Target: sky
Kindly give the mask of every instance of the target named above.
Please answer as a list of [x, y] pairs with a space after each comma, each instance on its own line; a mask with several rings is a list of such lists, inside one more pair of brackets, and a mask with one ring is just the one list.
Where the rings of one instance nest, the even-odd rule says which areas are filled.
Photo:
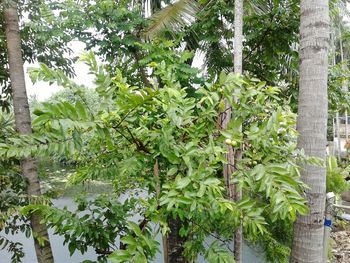
[[[52, 95], [63, 88], [56, 85], [49, 85], [48, 83], [41, 81], [33, 84], [27, 72], [28, 68], [33, 67], [38, 67], [38, 64], [32, 64], [24, 63], [24, 67], [26, 75], [26, 85], [27, 93], [28, 97], [36, 97], [39, 101], [43, 101], [47, 99]], [[85, 64], [81, 62], [77, 62], [74, 66], [76, 76], [73, 80], [78, 84], [83, 84], [89, 87], [93, 87], [93, 76], [88, 74], [88, 68]], [[73, 51], [72, 56], [79, 56], [84, 53], [85, 44], [81, 42], [77, 41], [70, 42], [70, 47]]]

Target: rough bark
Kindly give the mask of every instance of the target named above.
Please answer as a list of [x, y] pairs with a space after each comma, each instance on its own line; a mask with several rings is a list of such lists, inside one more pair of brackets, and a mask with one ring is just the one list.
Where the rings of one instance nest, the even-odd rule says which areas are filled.
[[[328, 103], [327, 98], [327, 85], [328, 63], [327, 59], [329, 36], [329, 11], [328, 0], [301, 0], [300, 51], [300, 80], [298, 113], [297, 128], [300, 134], [298, 141], [298, 145], [299, 149], [304, 149], [306, 155], [318, 157], [325, 161], [326, 155], [326, 143], [327, 107]], [[308, 165], [304, 165], [301, 173], [302, 179], [310, 188], [305, 190], [305, 194], [310, 210], [306, 216], [298, 216], [294, 226], [294, 230], [293, 243], [290, 262], [295, 263], [318, 263], [323, 262], [323, 244], [326, 180], [326, 171], [325, 167], [319, 167]]]
[[178, 218], [172, 219], [174, 218], [169, 218], [168, 221], [168, 225], [170, 229], [170, 233], [168, 234], [167, 243], [167, 247], [166, 251], [168, 252], [167, 260], [169, 260], [164, 263], [186, 263], [188, 262], [185, 258], [183, 254], [184, 250], [184, 244], [186, 240], [185, 238], [181, 237], [180, 237], [179, 233], [181, 226], [181, 220]]
[[[16, 127], [17, 131], [22, 134], [31, 134], [32, 132], [28, 100], [26, 92], [21, 45], [19, 26], [19, 20], [17, 10], [17, 1], [10, 1], [8, 6], [5, 1], [0, 1], [1, 4], [4, 4], [4, 19], [8, 56], [11, 85], [13, 96], [13, 102]], [[44, 245], [40, 246], [38, 240], [34, 239], [37, 258], [39, 263], [49, 263], [54, 262], [46, 226], [40, 223], [40, 216], [35, 213], [31, 217], [31, 225], [33, 231], [46, 240]], [[28, 158], [21, 161], [22, 174], [27, 179], [28, 183], [27, 192], [29, 196], [38, 196], [41, 194], [37, 171], [35, 160], [31, 158]]]

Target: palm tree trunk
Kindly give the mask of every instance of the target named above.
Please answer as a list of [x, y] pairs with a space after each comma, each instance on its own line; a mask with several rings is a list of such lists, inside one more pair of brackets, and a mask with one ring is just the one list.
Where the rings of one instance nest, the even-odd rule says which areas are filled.
[[[328, 103], [327, 98], [328, 52], [329, 30], [329, 11], [328, 0], [301, 0], [300, 53], [300, 80], [298, 114], [297, 127], [300, 134], [298, 141], [298, 149], [304, 149], [306, 155], [321, 158], [325, 164], [326, 152], [326, 142], [327, 109]], [[302, 180], [310, 187], [305, 190], [306, 196], [310, 210], [307, 215], [298, 217], [294, 225], [294, 230], [293, 243], [290, 262], [295, 263], [322, 263], [323, 247], [324, 221], [325, 213], [326, 171], [325, 166], [321, 167], [309, 165], [303, 165], [301, 174]]]
[[[19, 25], [19, 20], [17, 12], [17, 1], [10, 1], [8, 5], [3, 0], [0, 4], [4, 4], [4, 12], [5, 32], [6, 36], [10, 76], [13, 99], [14, 111], [17, 131], [22, 134], [32, 134], [31, 123], [28, 100], [26, 92], [25, 83], [21, 45]], [[33, 232], [37, 233], [39, 237], [46, 239], [43, 246], [40, 246], [38, 240], [35, 238], [34, 240], [37, 258], [39, 263], [49, 263], [54, 262], [46, 226], [40, 223], [40, 216], [35, 213], [31, 216], [31, 224]], [[27, 192], [29, 196], [38, 196], [41, 194], [36, 165], [35, 160], [31, 158], [28, 158], [21, 161], [22, 174], [27, 179], [28, 183]]]

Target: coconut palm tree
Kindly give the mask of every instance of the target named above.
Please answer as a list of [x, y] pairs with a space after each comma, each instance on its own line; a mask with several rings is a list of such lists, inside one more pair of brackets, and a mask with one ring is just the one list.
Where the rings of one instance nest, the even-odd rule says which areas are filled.
[[[28, 100], [26, 92], [21, 43], [19, 24], [19, 19], [17, 11], [17, 1], [1, 1], [0, 2], [3, 6], [4, 28], [6, 37], [8, 57], [9, 69], [11, 83], [13, 103], [16, 127], [17, 131], [22, 134], [31, 134], [32, 132]], [[38, 237], [34, 239], [36, 253], [38, 262], [41, 263], [50, 263], [54, 262], [52, 251], [46, 226], [40, 222], [41, 220], [40, 215], [36, 213], [33, 213], [30, 219], [33, 232], [35, 233], [43, 240], [43, 244], [40, 244]], [[41, 193], [36, 164], [34, 158], [27, 158], [21, 161], [22, 174], [27, 179], [28, 183], [27, 192], [29, 196], [40, 196]]]
[[[326, 153], [326, 145], [327, 141], [326, 136], [328, 102], [327, 97], [328, 58], [329, 25], [329, 9], [328, 0], [302, 0], [300, 6], [301, 11], [300, 42], [300, 70], [298, 112], [297, 128], [300, 134], [298, 141], [298, 145], [299, 149], [303, 149], [306, 155], [320, 157], [325, 163]], [[308, 187], [305, 191], [305, 195], [308, 202], [310, 211], [307, 215], [298, 217], [295, 223], [291, 259], [292, 263], [303, 263], [322, 262], [323, 248], [324, 219], [325, 205], [326, 181], [326, 166], [322, 167], [304, 164], [301, 174], [303, 180]]]

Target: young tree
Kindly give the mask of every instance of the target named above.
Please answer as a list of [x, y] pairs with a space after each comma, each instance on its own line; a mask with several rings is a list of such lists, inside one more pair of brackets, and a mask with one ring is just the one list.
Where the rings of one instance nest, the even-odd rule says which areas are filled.
[[[300, 51], [300, 78], [299, 99], [297, 128], [300, 134], [298, 141], [298, 148], [304, 150], [306, 155], [319, 157], [325, 162], [326, 152], [326, 136], [327, 114], [328, 101], [327, 100], [328, 51], [329, 31], [329, 11], [328, 0], [301, 0]], [[305, 216], [299, 216], [294, 226], [294, 233], [291, 257], [291, 262], [296, 262], [300, 263], [305, 262], [323, 262], [322, 256], [323, 246], [324, 217], [326, 185], [326, 166], [318, 167], [304, 164], [302, 174], [302, 179], [309, 187], [306, 191], [306, 196], [309, 206], [310, 212]]]
[[[13, 104], [17, 131], [22, 134], [32, 134], [31, 121], [27, 96], [26, 91], [21, 46], [21, 42], [19, 26], [19, 19], [17, 11], [17, 1], [12, 1], [8, 4], [4, 1], [0, 1], [3, 6], [5, 30], [7, 45], [10, 78], [11, 82], [13, 97]], [[35, 238], [34, 240], [37, 257], [39, 263], [47, 263], [54, 262], [48, 234], [46, 226], [40, 223], [41, 219], [37, 213], [33, 213], [31, 217], [31, 224], [33, 232], [37, 234], [39, 238]], [[41, 193], [35, 160], [32, 158], [27, 158], [21, 161], [22, 172], [23, 176], [28, 180], [27, 194], [31, 196], [39, 196]], [[42, 240], [43, 244], [39, 241]]]

